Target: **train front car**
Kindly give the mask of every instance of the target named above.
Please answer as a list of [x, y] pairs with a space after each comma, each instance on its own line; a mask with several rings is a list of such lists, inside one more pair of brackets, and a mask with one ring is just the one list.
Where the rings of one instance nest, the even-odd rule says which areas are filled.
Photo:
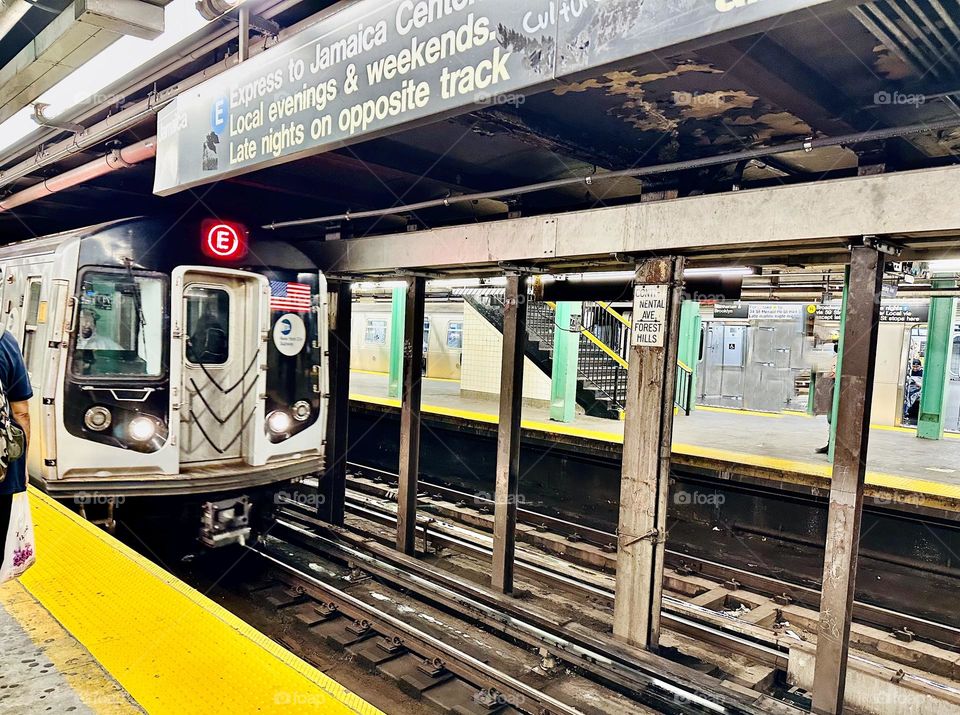
[[326, 288], [324, 278], [303, 254], [287, 244], [249, 242], [243, 227], [228, 222], [205, 221], [200, 225], [134, 218], [38, 242], [53, 247], [49, 260], [30, 254], [29, 242], [0, 251], [20, 251], [3, 262], [8, 290], [23, 282], [23, 315], [11, 315], [10, 325], [20, 331], [34, 387], [35, 436], [29, 454], [30, 479], [54, 496], [77, 505], [83, 512], [112, 520], [115, 507], [194, 522], [204, 545], [214, 547], [248, 540], [258, 515], [269, 514], [277, 492], [291, 481], [322, 470], [326, 417]]

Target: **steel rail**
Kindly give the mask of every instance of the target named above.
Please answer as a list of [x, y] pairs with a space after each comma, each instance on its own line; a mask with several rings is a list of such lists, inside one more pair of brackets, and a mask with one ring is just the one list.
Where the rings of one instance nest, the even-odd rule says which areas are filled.
[[536, 703], [539, 712], [561, 715], [583, 715], [581, 711], [509, 675], [429, 634], [425, 633], [340, 589], [326, 583], [256, 546], [246, 545], [247, 549], [258, 555], [295, 579], [308, 585], [336, 602], [342, 611], [353, 613], [369, 621], [374, 629], [404, 639], [414, 651], [442, 659], [448, 670], [475, 683], [479, 680], [495, 684], [504, 694], [519, 696], [518, 702]]
[[[819, 608], [820, 596], [819, 589], [748, 571], [691, 555], [666, 549], [667, 562], [674, 567], [688, 567], [696, 574], [724, 580], [734, 580], [745, 588], [769, 596], [787, 596], [799, 604], [813, 608]], [[898, 612], [873, 604], [857, 601], [854, 605], [854, 617], [857, 622], [891, 630], [908, 629], [917, 637], [954, 651], [960, 650], [960, 628], [930, 620], [913, 614]], [[517, 516], [525, 523], [532, 526], [546, 525], [560, 535], [578, 535], [588, 542], [600, 547], [616, 543], [616, 537], [612, 533], [520, 508]], [[482, 497], [421, 481], [420, 486], [425, 491], [452, 495], [458, 501], [466, 499], [493, 505], [493, 501]], [[368, 471], [390, 476], [386, 471], [351, 462], [347, 465], [361, 471]]]
[[[608, 682], [653, 697], [653, 705], [668, 706], [676, 711], [690, 712], [692, 708], [680, 707], [680, 703], [694, 706], [692, 712], [743, 713], [760, 713], [764, 710], [725, 693], [711, 690], [702, 682], [694, 682], [692, 675], [676, 678], [674, 673], [667, 674], [653, 669], [649, 664], [632, 663], [621, 652], [618, 658], [607, 654], [608, 644], [596, 639], [592, 644], [589, 635], [576, 634], [496, 595], [484, 592], [481, 588], [446, 574], [439, 574], [416, 560], [398, 553], [388, 555], [367, 553], [286, 521], [278, 520], [278, 524], [314, 544], [323, 554], [336, 553], [342, 559], [359, 565], [369, 573], [403, 587], [460, 613], [464, 610], [474, 618], [489, 626], [493, 625], [508, 635], [519, 638], [533, 647], [545, 647], [555, 656]], [[720, 683], [709, 683], [716, 689]]]
[[960, 125], [960, 116], [948, 120], [867, 131], [835, 137], [814, 138], [768, 147], [753, 149], [707, 157], [595, 174], [583, 177], [573, 177], [513, 187], [459, 195], [378, 209], [269, 223], [260, 227], [270, 230], [379, 217], [414, 212], [432, 208], [447, 207], [456, 204], [514, 197], [537, 192], [575, 186], [590, 186], [596, 182], [613, 179], [641, 177], [696, 169], [751, 160], [761, 160], [767, 157], [789, 152], [808, 152], [814, 149], [852, 145], [956, 128]]
[[[672, 596], [664, 596], [662, 619], [678, 631], [694, 635], [702, 641], [719, 645], [770, 667], [786, 669], [788, 654], [765, 639], [750, 639], [735, 630], [744, 628], [743, 622], [712, 610], [694, 605]], [[521, 557], [515, 561], [516, 569], [534, 577], [545, 583], [556, 585], [613, 605], [614, 591], [532, 563]], [[430, 542], [489, 560], [492, 556], [492, 547], [469, 540], [464, 536], [453, 535], [428, 528], [428, 524], [418, 519], [417, 527]], [[352, 512], [389, 526], [395, 526], [396, 516], [392, 513], [373, 510], [361, 504], [349, 504]], [[691, 613], [721, 621], [729, 621], [730, 628], [699, 622], [695, 623], [682, 615]], [[321, 522], [305, 515], [287, 511], [287, 515], [315, 526], [327, 526]], [[448, 528], [462, 531], [468, 536], [490, 538], [452, 525], [443, 525]], [[290, 507], [303, 507], [295, 502], [287, 501]]]

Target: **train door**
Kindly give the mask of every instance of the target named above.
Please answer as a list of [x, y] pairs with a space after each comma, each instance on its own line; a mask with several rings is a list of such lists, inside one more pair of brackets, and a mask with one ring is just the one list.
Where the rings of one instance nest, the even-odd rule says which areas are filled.
[[708, 406], [743, 408], [743, 387], [745, 356], [746, 326], [727, 324], [720, 321], [710, 321], [705, 323], [704, 332], [705, 347], [701, 369], [701, 386], [699, 403]]
[[255, 426], [262, 426], [263, 398], [262, 367], [265, 363], [264, 304], [270, 292], [265, 278], [237, 271], [202, 269], [187, 269], [175, 283], [174, 300], [180, 303], [179, 318], [174, 324], [181, 326], [180, 345], [181, 387], [182, 403], [180, 409], [180, 460], [182, 465], [220, 460], [242, 460], [255, 465]]
[[906, 364], [904, 367], [902, 416], [901, 425], [906, 426], [917, 426], [922, 388], [927, 335], [927, 326], [912, 326], [910, 333]]
[[951, 432], [960, 432], [960, 333], [960, 326], [956, 326], [952, 342], [952, 348], [949, 366], [949, 383], [947, 395], [946, 408], [945, 430]]
[[743, 407], [749, 410], [778, 412], [786, 408], [794, 389], [791, 365], [791, 345], [797, 332], [797, 326], [792, 321], [754, 321], [751, 325], [749, 347], [749, 366], [744, 377], [744, 396]]

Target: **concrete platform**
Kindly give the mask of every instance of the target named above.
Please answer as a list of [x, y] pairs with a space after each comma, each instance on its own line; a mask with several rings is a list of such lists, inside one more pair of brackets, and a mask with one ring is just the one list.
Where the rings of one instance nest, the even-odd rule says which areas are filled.
[[219, 712], [316, 712], [337, 715], [383, 715], [376, 708], [198, 592], [41, 493], [31, 490], [37, 545], [37, 563], [17, 581], [0, 586], [0, 713], [148, 713], [204, 714]]
[[[719, 459], [821, 477], [829, 477], [831, 466], [826, 455], [816, 454], [815, 450], [828, 440], [828, 425], [825, 417], [813, 417], [800, 413], [775, 414], [705, 407], [699, 407], [690, 416], [678, 415], [674, 422], [673, 449], [675, 453]], [[868, 482], [893, 486], [901, 490], [954, 498], [960, 497], [960, 434], [949, 434], [941, 441], [920, 440], [913, 429], [876, 426], [871, 428], [868, 462]], [[604, 441], [623, 442], [623, 422], [580, 415], [570, 424], [551, 422], [547, 407], [523, 405], [524, 427], [562, 434], [570, 434]], [[458, 381], [424, 379], [422, 403], [465, 418], [497, 419], [498, 404], [495, 400], [461, 396]], [[351, 376], [351, 399], [381, 402], [388, 398], [386, 374], [352, 371]]]

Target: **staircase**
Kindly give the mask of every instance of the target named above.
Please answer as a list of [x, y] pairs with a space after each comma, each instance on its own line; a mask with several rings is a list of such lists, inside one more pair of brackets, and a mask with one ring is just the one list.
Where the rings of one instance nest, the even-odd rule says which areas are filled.
[[[584, 315], [592, 315], [597, 328], [605, 326], [596, 332], [604, 334], [605, 340], [590, 330], [580, 329], [577, 389], [577, 402], [588, 415], [619, 420], [626, 400], [627, 362], [619, 353], [625, 353], [624, 331], [606, 308], [599, 304], [584, 303]], [[527, 308], [525, 355], [549, 377], [552, 373], [552, 365], [556, 319], [555, 308], [549, 303], [530, 301]], [[463, 299], [502, 333], [504, 300], [503, 289], [478, 288], [462, 290]], [[606, 317], [597, 319], [601, 313]]]

